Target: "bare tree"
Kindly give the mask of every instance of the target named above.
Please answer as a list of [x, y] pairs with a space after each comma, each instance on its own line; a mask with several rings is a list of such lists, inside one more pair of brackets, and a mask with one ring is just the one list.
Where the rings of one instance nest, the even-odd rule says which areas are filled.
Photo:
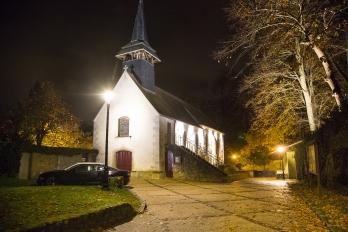
[[[333, 73], [332, 63], [337, 64], [345, 64], [339, 60], [346, 58], [342, 55], [347, 52], [345, 37], [345, 30], [347, 27], [347, 6], [344, 1], [316, 0], [317, 1], [305, 0], [284, 0], [280, 1], [264, 0], [245, 1], [237, 0], [233, 0], [225, 10], [229, 19], [232, 23], [231, 27], [236, 33], [228, 40], [221, 43], [221, 47], [213, 53], [215, 58], [220, 61], [225, 60], [228, 66], [233, 59], [233, 65], [245, 55], [249, 55], [250, 63], [260, 65], [259, 59], [264, 58], [260, 61], [269, 62], [265, 57], [282, 55], [283, 51], [288, 51], [296, 58], [287, 63], [292, 66], [297, 67], [296, 74], [301, 87], [304, 100], [306, 104], [309, 124], [311, 130], [315, 130], [318, 124], [313, 107], [312, 99], [309, 95], [311, 90], [306, 82], [305, 63], [311, 63], [320, 62], [324, 73], [323, 79], [329, 86], [336, 101], [338, 108], [342, 110], [342, 102], [343, 98], [340, 87]], [[318, 58], [313, 60], [313, 53]], [[311, 50], [312, 56], [307, 52]], [[239, 54], [235, 57], [234, 58], [234, 54]]]
[[[321, 68], [315, 63], [307, 62], [301, 59], [302, 55], [293, 54], [292, 51], [279, 49], [277, 55], [269, 54], [255, 61], [252, 74], [245, 77], [241, 86], [240, 91], [248, 91], [251, 97], [247, 103], [253, 110], [256, 116], [253, 128], [261, 129], [259, 125], [276, 125], [287, 128], [283, 133], [288, 134], [292, 134], [293, 129], [288, 127], [305, 127], [314, 132], [319, 127], [321, 119], [327, 117], [331, 108], [332, 102], [329, 89], [324, 86], [321, 80], [325, 74]], [[271, 119], [273, 123], [264, 123]]]

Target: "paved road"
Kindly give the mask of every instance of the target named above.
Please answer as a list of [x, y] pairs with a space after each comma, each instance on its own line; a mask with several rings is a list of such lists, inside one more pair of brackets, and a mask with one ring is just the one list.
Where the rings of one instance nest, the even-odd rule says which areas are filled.
[[142, 231], [191, 231], [280, 231], [328, 231], [319, 219], [295, 193], [291, 191], [284, 180], [257, 178], [238, 181], [231, 183], [212, 183], [174, 180], [170, 179], [154, 180], [146, 180], [133, 178], [129, 186], [135, 194], [147, 203], [147, 208], [143, 213], [138, 215], [130, 221], [109, 229], [106, 231]]

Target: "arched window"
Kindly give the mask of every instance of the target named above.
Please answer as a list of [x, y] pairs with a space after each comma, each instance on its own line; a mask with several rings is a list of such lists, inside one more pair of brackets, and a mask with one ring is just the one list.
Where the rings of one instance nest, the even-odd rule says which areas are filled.
[[128, 137], [129, 135], [129, 117], [124, 116], [120, 118], [119, 117], [118, 124], [119, 124], [118, 127], [118, 137]]

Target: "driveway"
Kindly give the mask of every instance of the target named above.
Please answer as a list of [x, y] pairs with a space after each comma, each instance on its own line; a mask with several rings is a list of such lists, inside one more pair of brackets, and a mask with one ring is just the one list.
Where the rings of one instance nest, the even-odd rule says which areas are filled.
[[229, 183], [216, 183], [172, 180], [174, 179], [148, 180], [133, 178], [128, 187], [141, 199], [146, 202], [147, 208], [143, 213], [138, 215], [130, 221], [109, 229], [106, 231], [191, 231], [189, 232], [198, 231], [328, 231], [318, 217], [308, 207], [298, 195], [290, 190], [285, 180], [277, 180], [274, 178], [255, 178]]

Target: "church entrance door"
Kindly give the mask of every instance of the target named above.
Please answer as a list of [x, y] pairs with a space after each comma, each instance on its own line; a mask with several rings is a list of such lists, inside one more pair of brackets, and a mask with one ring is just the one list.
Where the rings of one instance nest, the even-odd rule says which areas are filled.
[[171, 151], [167, 151], [166, 158], [166, 162], [165, 160], [166, 166], [165, 165], [166, 176], [168, 178], [173, 178], [173, 153]]
[[118, 151], [116, 154], [116, 165], [118, 169], [127, 170], [128, 170], [130, 174], [132, 170], [132, 152], [128, 151]]

